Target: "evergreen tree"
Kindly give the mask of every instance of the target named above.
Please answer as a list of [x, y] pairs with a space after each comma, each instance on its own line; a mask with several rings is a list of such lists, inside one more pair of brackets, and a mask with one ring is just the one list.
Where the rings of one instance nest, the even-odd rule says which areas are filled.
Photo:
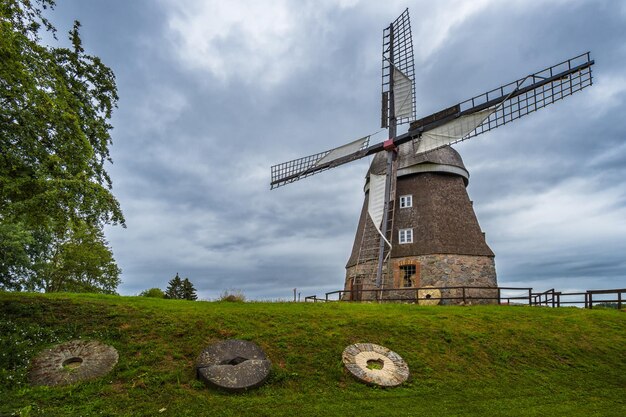
[[197, 296], [195, 287], [193, 285], [189, 280], [190, 279], [186, 278], [183, 281], [182, 288], [183, 298], [187, 300], [193, 301], [197, 300]]
[[180, 299], [184, 298], [183, 295], [183, 282], [177, 273], [175, 277], [168, 282], [168, 286], [165, 292], [165, 297], [169, 299]]
[[197, 300], [196, 290], [192, 283], [186, 277], [183, 281], [180, 277], [178, 272], [175, 277], [168, 282], [168, 286], [165, 292], [165, 298], [172, 299], [183, 299], [192, 301]]

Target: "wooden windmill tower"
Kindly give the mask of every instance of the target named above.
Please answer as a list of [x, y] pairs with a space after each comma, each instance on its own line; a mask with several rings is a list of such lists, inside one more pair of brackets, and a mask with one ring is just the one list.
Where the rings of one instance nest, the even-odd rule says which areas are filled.
[[[366, 298], [360, 290], [405, 288], [412, 287], [496, 286], [494, 255], [486, 243], [465, 189], [470, 178], [460, 156], [450, 145], [471, 138], [524, 116], [592, 85], [591, 67], [594, 63], [588, 52], [484, 93], [415, 121], [415, 106], [413, 50], [408, 8], [383, 31], [382, 127], [388, 128], [389, 140], [369, 146], [369, 136], [327, 151], [272, 166], [271, 189], [370, 155], [375, 155], [366, 177], [364, 202], [351, 255], [346, 266], [345, 288], [353, 299], [374, 298], [373, 292]], [[397, 135], [397, 126], [409, 123], [407, 133]]]

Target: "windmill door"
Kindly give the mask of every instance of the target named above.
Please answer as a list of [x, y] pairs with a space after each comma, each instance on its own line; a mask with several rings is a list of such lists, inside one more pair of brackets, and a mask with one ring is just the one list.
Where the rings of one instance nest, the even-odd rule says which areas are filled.
[[361, 301], [362, 299], [362, 283], [358, 281], [353, 281], [351, 287], [351, 301]]

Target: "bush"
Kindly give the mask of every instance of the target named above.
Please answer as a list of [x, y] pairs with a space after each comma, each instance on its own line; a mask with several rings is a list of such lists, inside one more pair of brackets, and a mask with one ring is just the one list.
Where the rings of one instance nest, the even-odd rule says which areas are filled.
[[230, 290], [224, 290], [220, 296], [219, 301], [235, 302], [243, 302], [247, 301], [245, 296], [241, 290], [232, 289]]
[[165, 294], [161, 289], [157, 288], [153, 288], [146, 290], [142, 291], [139, 295], [141, 296], [155, 298], [165, 298]]
[[614, 309], [618, 309], [618, 303], [616, 302], [603, 302], [595, 304], [594, 302], [593, 308], [601, 308]]

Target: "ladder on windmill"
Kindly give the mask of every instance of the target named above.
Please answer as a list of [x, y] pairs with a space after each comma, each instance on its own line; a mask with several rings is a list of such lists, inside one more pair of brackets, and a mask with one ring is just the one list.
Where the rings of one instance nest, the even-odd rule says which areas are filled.
[[[364, 282], [374, 282], [377, 272], [378, 260], [380, 252], [380, 246], [381, 236], [375, 226], [370, 216], [366, 216], [357, 257], [357, 261], [350, 277], [352, 292], [349, 299], [356, 301], [360, 301], [362, 297], [361, 290], [369, 288], [363, 288]], [[387, 229], [386, 238], [388, 242], [392, 242], [394, 227], [394, 217], [396, 202], [396, 184], [397, 164], [394, 163], [387, 220]], [[383, 254], [383, 259], [386, 261], [383, 270], [382, 288], [392, 280], [392, 274], [390, 262], [390, 252], [392, 248], [386, 243]]]

